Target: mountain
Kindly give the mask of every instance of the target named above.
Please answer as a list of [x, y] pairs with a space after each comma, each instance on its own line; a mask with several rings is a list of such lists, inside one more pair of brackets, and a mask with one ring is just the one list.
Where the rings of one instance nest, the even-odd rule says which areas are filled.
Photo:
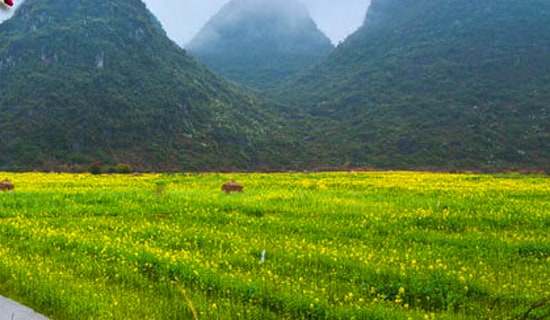
[[283, 126], [283, 119], [272, 111], [270, 106], [212, 74], [166, 37], [160, 24], [140, 0], [115, 0], [95, 1], [73, 0], [26, 0], [11, 19], [0, 25], [0, 169], [52, 169], [85, 166], [95, 162], [107, 164], [125, 163], [141, 169], [169, 170], [174, 169], [196, 169], [253, 168], [284, 165], [287, 152], [282, 152], [278, 147], [292, 148], [292, 142]]
[[318, 129], [308, 137], [315, 150], [326, 163], [365, 166], [417, 168], [421, 167], [468, 168], [550, 167], [550, 37], [550, 2], [545, 0], [493, 0], [475, 1], [453, 0], [373, 0], [364, 25], [335, 50], [326, 60], [311, 70], [301, 74], [277, 90], [281, 99], [300, 106], [315, 117], [312, 125]]
[[210, 20], [193, 40], [187, 46], [188, 50], [200, 60], [216, 72], [235, 82], [257, 89], [267, 89], [294, 74], [318, 62], [333, 50], [333, 46], [330, 41], [317, 27], [305, 6], [297, 0], [233, 0], [228, 3]]

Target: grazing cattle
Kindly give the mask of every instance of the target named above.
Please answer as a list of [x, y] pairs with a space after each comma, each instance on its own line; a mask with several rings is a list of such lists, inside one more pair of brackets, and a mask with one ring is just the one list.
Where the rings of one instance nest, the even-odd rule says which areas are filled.
[[7, 180], [5, 180], [0, 182], [0, 191], [11, 191], [15, 189], [14, 184]]
[[243, 186], [234, 181], [230, 181], [222, 185], [222, 191], [229, 194], [229, 193], [238, 192], [243, 192], [244, 188]]

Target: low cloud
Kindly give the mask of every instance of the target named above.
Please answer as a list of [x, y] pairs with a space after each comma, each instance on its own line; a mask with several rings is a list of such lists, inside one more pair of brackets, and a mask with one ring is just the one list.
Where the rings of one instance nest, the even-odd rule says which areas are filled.
[[[190, 41], [193, 37], [204, 25], [228, 0], [143, 0], [149, 8], [159, 19], [163, 24], [167, 32], [172, 39], [182, 45]], [[307, 7], [319, 27], [334, 43], [338, 43], [358, 28], [363, 22], [370, 0], [301, 0]], [[14, 9], [0, 9], [0, 23], [10, 18], [24, 0], [17, 0]]]
[[[148, 6], [163, 24], [170, 37], [180, 44], [184, 44], [191, 40], [193, 37], [204, 25], [228, 0], [150, 0], [144, 0]], [[370, 0], [301, 0], [308, 8], [312, 16], [320, 28], [334, 43], [338, 43], [358, 28], [363, 22]]]

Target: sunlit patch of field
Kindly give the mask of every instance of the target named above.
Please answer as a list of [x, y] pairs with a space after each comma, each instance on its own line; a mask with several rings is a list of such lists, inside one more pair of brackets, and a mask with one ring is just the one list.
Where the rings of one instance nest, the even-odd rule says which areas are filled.
[[[0, 294], [16, 299], [55, 319], [510, 319], [520, 315], [532, 320], [550, 311], [545, 305], [525, 314], [533, 304], [550, 296], [550, 178], [541, 176], [415, 173], [409, 172], [371, 173], [265, 174], [162, 174], [130, 175], [22, 174], [0, 173], [0, 180], [6, 178], [15, 183], [16, 192], [0, 193]], [[220, 191], [220, 185], [233, 178], [245, 185], [245, 193], [226, 195]], [[265, 262], [260, 260], [265, 249]]]

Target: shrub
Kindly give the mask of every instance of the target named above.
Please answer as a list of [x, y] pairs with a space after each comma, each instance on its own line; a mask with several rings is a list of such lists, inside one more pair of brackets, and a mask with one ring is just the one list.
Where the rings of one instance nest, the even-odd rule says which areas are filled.
[[125, 164], [116, 164], [118, 165], [105, 167], [103, 171], [108, 173], [111, 174], [128, 174], [132, 172], [133, 171], [131, 167], [129, 165]]
[[124, 174], [128, 174], [132, 172], [133, 171], [130, 165], [124, 164], [119, 164], [115, 166], [115, 169], [116, 173]]
[[101, 164], [96, 162], [97, 163], [93, 163], [89, 168], [89, 172], [94, 175], [97, 175], [102, 173], [102, 166]]

